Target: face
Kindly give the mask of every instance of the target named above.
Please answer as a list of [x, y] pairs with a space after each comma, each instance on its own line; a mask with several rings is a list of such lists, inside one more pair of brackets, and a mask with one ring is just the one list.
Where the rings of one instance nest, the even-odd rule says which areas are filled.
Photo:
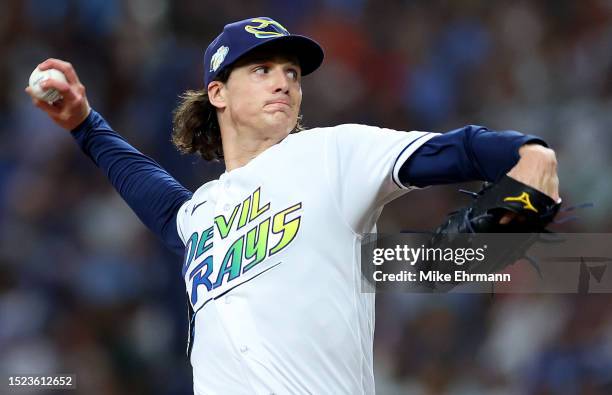
[[300, 109], [302, 97], [301, 86], [301, 71], [296, 58], [264, 52], [259, 52], [240, 61], [234, 66], [226, 83], [214, 82], [209, 85], [209, 97], [212, 104], [219, 109], [219, 121], [222, 129], [227, 125], [238, 131], [245, 131], [258, 134], [265, 138], [281, 139], [287, 136], [296, 125]]

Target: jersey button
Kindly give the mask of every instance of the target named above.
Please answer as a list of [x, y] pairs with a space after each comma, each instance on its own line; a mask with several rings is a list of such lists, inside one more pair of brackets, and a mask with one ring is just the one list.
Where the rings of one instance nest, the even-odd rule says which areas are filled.
[[223, 210], [227, 212], [228, 210], [229, 212], [230, 206], [231, 208], [230, 204], [226, 204], [223, 206]]
[[229, 296], [227, 296], [224, 298], [225, 304], [230, 304], [231, 302], [231, 297]]
[[242, 345], [240, 348], [240, 352], [244, 354], [245, 353], [248, 351], [248, 347], [246, 345]]
[[230, 188], [231, 184], [231, 182], [230, 181], [226, 181], [224, 186], [227, 191]]

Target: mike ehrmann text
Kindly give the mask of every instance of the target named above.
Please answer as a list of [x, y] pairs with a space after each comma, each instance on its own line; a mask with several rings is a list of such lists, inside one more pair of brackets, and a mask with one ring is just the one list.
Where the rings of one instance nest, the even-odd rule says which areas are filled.
[[415, 282], [419, 281], [428, 282], [511, 282], [511, 275], [507, 273], [469, 273], [465, 271], [454, 271], [453, 274], [449, 273], [443, 273], [439, 271], [424, 271], [416, 273], [404, 270], [397, 273], [384, 273], [381, 271], [373, 271], [373, 279], [378, 282], [384, 282], [388, 281], [395, 282]]

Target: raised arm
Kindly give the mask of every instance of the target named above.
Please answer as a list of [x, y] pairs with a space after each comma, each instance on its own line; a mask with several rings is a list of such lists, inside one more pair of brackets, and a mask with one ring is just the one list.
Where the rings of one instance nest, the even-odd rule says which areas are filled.
[[468, 126], [434, 137], [421, 146], [403, 165], [399, 173], [400, 181], [406, 185], [413, 185], [419, 187], [477, 180], [496, 182], [505, 174], [534, 188], [552, 197], [555, 201], [559, 200], [558, 182], [555, 154], [541, 138], [512, 131], [496, 132], [480, 126]]
[[[179, 183], [154, 161], [131, 146], [124, 138], [117, 134], [99, 114], [91, 109], [87, 101], [84, 87], [80, 82], [72, 66], [68, 63], [54, 59], [50, 59], [40, 64], [39, 69], [56, 68], [66, 75], [68, 83], [52, 80], [43, 81], [42, 89], [55, 88], [62, 94], [63, 100], [52, 105], [33, 97], [34, 104], [43, 110], [61, 127], [71, 131], [84, 153], [90, 157], [95, 164], [103, 170], [115, 188], [144, 224], [160, 238], [166, 246], [178, 255], [182, 255], [184, 247], [178, 235], [176, 224], [176, 217], [179, 207], [193, 195]], [[25, 90], [31, 95], [29, 88]]]

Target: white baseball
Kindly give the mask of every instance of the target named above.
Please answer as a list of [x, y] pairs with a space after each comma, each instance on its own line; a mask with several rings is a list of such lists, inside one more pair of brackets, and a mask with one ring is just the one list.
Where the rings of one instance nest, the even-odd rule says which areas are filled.
[[29, 86], [32, 90], [34, 96], [49, 103], [52, 103], [62, 98], [61, 94], [55, 89], [49, 89], [45, 90], [41, 88], [40, 84], [47, 79], [52, 79], [64, 82], [67, 82], [65, 75], [60, 71], [56, 69], [50, 69], [42, 71], [37, 68], [36, 67], [30, 76], [29, 81]]

